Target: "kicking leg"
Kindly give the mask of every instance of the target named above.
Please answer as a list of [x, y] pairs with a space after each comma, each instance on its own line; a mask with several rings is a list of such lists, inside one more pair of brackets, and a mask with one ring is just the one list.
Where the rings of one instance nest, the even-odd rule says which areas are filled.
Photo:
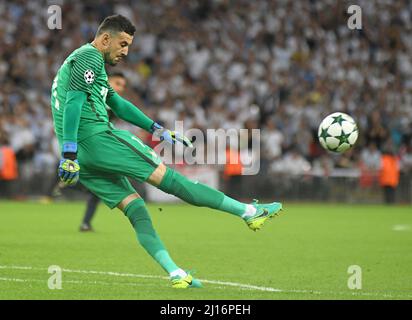
[[261, 228], [264, 222], [268, 219], [279, 213], [282, 208], [282, 204], [276, 202], [269, 204], [264, 204], [260, 205], [256, 202], [252, 204], [245, 204], [229, 197], [220, 191], [203, 184], [196, 181], [192, 181], [179, 173], [165, 166], [164, 164], [160, 164], [151, 175], [147, 181], [161, 190], [167, 193], [172, 194], [185, 201], [196, 206], [207, 207], [227, 212], [240, 217], [244, 219], [250, 228], [255, 231]]

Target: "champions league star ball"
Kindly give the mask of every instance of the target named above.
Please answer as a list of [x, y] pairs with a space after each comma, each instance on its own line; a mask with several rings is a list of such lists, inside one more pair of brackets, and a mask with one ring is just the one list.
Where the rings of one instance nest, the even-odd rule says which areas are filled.
[[358, 138], [358, 129], [356, 124], [352, 117], [344, 113], [336, 112], [325, 117], [321, 123], [318, 130], [318, 138], [323, 148], [330, 151], [334, 152], [341, 153], [351, 148], [356, 142]]

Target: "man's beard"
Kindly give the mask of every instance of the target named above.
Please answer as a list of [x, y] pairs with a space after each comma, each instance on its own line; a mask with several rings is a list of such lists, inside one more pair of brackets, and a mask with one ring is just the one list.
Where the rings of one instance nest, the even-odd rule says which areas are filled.
[[104, 58], [105, 62], [111, 66], [115, 66], [117, 63], [110, 59], [110, 53], [106, 52], [105, 54], [104, 52]]

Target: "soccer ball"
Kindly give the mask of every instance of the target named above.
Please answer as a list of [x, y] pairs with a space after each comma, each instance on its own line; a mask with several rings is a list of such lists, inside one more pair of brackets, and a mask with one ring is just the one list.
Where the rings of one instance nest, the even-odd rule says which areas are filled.
[[320, 143], [324, 149], [335, 152], [341, 153], [351, 148], [356, 142], [358, 138], [358, 129], [356, 124], [352, 117], [344, 113], [336, 112], [325, 117], [321, 123], [318, 130], [318, 138]]

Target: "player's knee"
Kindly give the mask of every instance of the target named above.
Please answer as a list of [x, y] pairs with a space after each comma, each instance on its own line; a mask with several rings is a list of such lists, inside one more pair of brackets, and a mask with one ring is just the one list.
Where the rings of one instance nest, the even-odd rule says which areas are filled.
[[162, 163], [159, 164], [159, 165], [154, 171], [148, 179], [147, 182], [148, 182], [154, 186], [156, 186], [156, 187], [160, 185], [166, 173], [167, 169], [167, 167]]
[[117, 207], [122, 211], [125, 212], [126, 207], [132, 202], [137, 199], [141, 199], [140, 195], [138, 193], [134, 193], [132, 194], [131, 194], [125, 198], [119, 203]]
[[152, 222], [149, 214], [146, 207], [145, 202], [142, 198], [136, 198], [127, 205], [123, 211], [125, 215], [129, 220], [135, 230], [138, 234], [154, 230], [153, 229]]

